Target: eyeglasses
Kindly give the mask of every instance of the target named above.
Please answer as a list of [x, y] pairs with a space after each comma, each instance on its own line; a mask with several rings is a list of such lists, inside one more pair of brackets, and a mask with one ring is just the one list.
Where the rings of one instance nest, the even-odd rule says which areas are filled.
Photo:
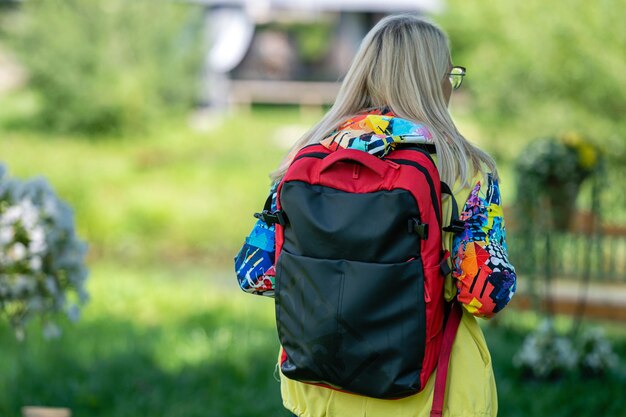
[[449, 77], [452, 87], [453, 90], [459, 89], [461, 85], [466, 74], [466, 68], [461, 66], [454, 66], [449, 74], [448, 73]]

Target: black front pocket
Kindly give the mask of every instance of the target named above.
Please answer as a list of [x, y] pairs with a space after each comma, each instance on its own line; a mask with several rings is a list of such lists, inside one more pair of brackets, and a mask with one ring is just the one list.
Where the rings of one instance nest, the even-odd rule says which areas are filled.
[[288, 377], [305, 382], [322, 383], [355, 393], [380, 398], [393, 398], [413, 394], [421, 389], [419, 379], [424, 352], [425, 326], [423, 271], [420, 259], [391, 264], [379, 264], [354, 261], [317, 259], [294, 255], [283, 251], [278, 260], [276, 282], [276, 315], [279, 338], [288, 358], [282, 365], [282, 372]]

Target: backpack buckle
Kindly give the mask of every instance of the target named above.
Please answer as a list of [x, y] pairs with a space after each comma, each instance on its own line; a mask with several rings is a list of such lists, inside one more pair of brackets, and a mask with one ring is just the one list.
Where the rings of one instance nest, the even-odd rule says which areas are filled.
[[428, 224], [422, 223], [419, 219], [415, 218], [411, 218], [408, 222], [408, 232], [416, 234], [420, 237], [420, 239], [424, 240], [428, 239], [428, 233], [429, 229]]
[[465, 222], [457, 219], [451, 222], [449, 226], [444, 227], [442, 230], [446, 232], [451, 232], [455, 234], [461, 233], [465, 231]]
[[284, 211], [281, 210], [275, 211], [264, 210], [260, 213], [254, 213], [254, 217], [264, 222], [268, 225], [279, 224], [284, 227], [287, 223], [287, 219], [285, 215]]

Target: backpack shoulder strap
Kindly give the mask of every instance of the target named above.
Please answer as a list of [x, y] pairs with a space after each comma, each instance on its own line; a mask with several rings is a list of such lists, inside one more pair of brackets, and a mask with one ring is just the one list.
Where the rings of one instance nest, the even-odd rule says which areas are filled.
[[436, 154], [436, 148], [434, 144], [428, 143], [411, 143], [401, 142], [396, 145], [395, 149], [414, 149], [424, 151], [428, 153], [429, 154]]
[[[458, 205], [449, 185], [442, 181], [441, 184], [441, 193], [450, 195], [452, 205], [452, 212], [450, 222], [448, 226], [443, 227], [443, 231], [457, 233], [464, 231], [464, 225], [465, 223], [459, 220], [459, 212]], [[396, 149], [409, 150], [415, 150], [427, 155], [434, 164], [431, 154], [436, 154], [436, 148], [434, 144], [397, 143]]]
[[451, 306], [451, 310], [446, 322], [440, 355], [438, 361], [435, 378], [435, 383], [433, 397], [433, 402], [431, 410], [430, 417], [440, 417], [442, 416], [449, 363], [453, 344], [463, 313], [462, 308], [457, 302], [453, 302]]
[[442, 194], [447, 194], [450, 196], [452, 205], [452, 210], [450, 222], [448, 226], [443, 227], [443, 231], [455, 233], [462, 233], [465, 229], [465, 223], [459, 219], [459, 212], [458, 205], [454, 196], [449, 186], [445, 182], [441, 182], [441, 190]]

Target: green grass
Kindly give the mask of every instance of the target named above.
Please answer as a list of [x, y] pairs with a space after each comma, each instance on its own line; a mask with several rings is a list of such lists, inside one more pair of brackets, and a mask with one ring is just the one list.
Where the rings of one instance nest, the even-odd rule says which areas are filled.
[[[0, 325], [0, 337], [3, 342], [0, 358], [0, 417], [18, 417], [20, 407], [26, 405], [64, 406], [71, 408], [75, 416], [131, 417], [146, 416], [190, 417], [197, 416], [233, 417], [287, 416], [280, 403], [279, 383], [273, 378], [278, 346], [273, 321], [273, 304], [271, 300], [240, 293], [231, 272], [204, 270], [194, 266], [182, 267], [127, 268], [114, 264], [99, 263], [92, 266], [89, 290], [93, 297], [78, 324], [63, 324], [62, 339], [43, 341], [37, 321], [29, 325], [26, 342], [19, 344], [6, 324]], [[510, 417], [535, 416], [623, 416], [626, 405], [623, 395], [626, 385], [624, 374], [613, 374], [604, 379], [588, 379], [574, 375], [555, 381], [542, 382], [524, 379], [512, 365], [511, 358], [519, 348], [525, 334], [536, 325], [538, 317], [534, 314], [505, 311], [498, 322], [483, 322], [486, 336], [491, 350], [499, 389], [500, 416]], [[622, 359], [626, 353], [626, 333], [621, 326], [607, 326], [608, 333]], [[565, 331], [571, 323], [562, 317], [556, 325]]]
[[2, 352], [0, 359], [0, 417], [19, 416], [19, 407], [27, 405], [65, 406], [71, 408], [75, 416], [182, 416], [284, 416], [279, 396], [279, 385], [273, 376], [278, 344], [272, 322], [273, 306], [270, 300], [249, 296], [239, 291], [231, 274], [190, 268], [166, 269], [125, 269], [119, 266], [101, 264], [94, 267], [88, 287], [94, 297], [77, 325], [64, 325], [62, 339], [42, 341], [38, 322], [29, 326], [26, 341], [21, 344], [14, 340], [11, 330], [4, 324], [0, 329]]
[[223, 116], [212, 121], [208, 132], [193, 131], [185, 121], [165, 122], [144, 136], [118, 138], [114, 137], [94, 138], [49, 134], [25, 129], [0, 129], [0, 161], [6, 163], [10, 174], [20, 178], [44, 175], [58, 192], [75, 210], [79, 232], [92, 246], [92, 256], [130, 261], [179, 260], [230, 259], [254, 222], [252, 213], [261, 209], [270, 183], [268, 175], [276, 166], [286, 151], [276, 138], [281, 128], [292, 125], [311, 124], [312, 120], [302, 117], [296, 109], [259, 109], [245, 116]]

